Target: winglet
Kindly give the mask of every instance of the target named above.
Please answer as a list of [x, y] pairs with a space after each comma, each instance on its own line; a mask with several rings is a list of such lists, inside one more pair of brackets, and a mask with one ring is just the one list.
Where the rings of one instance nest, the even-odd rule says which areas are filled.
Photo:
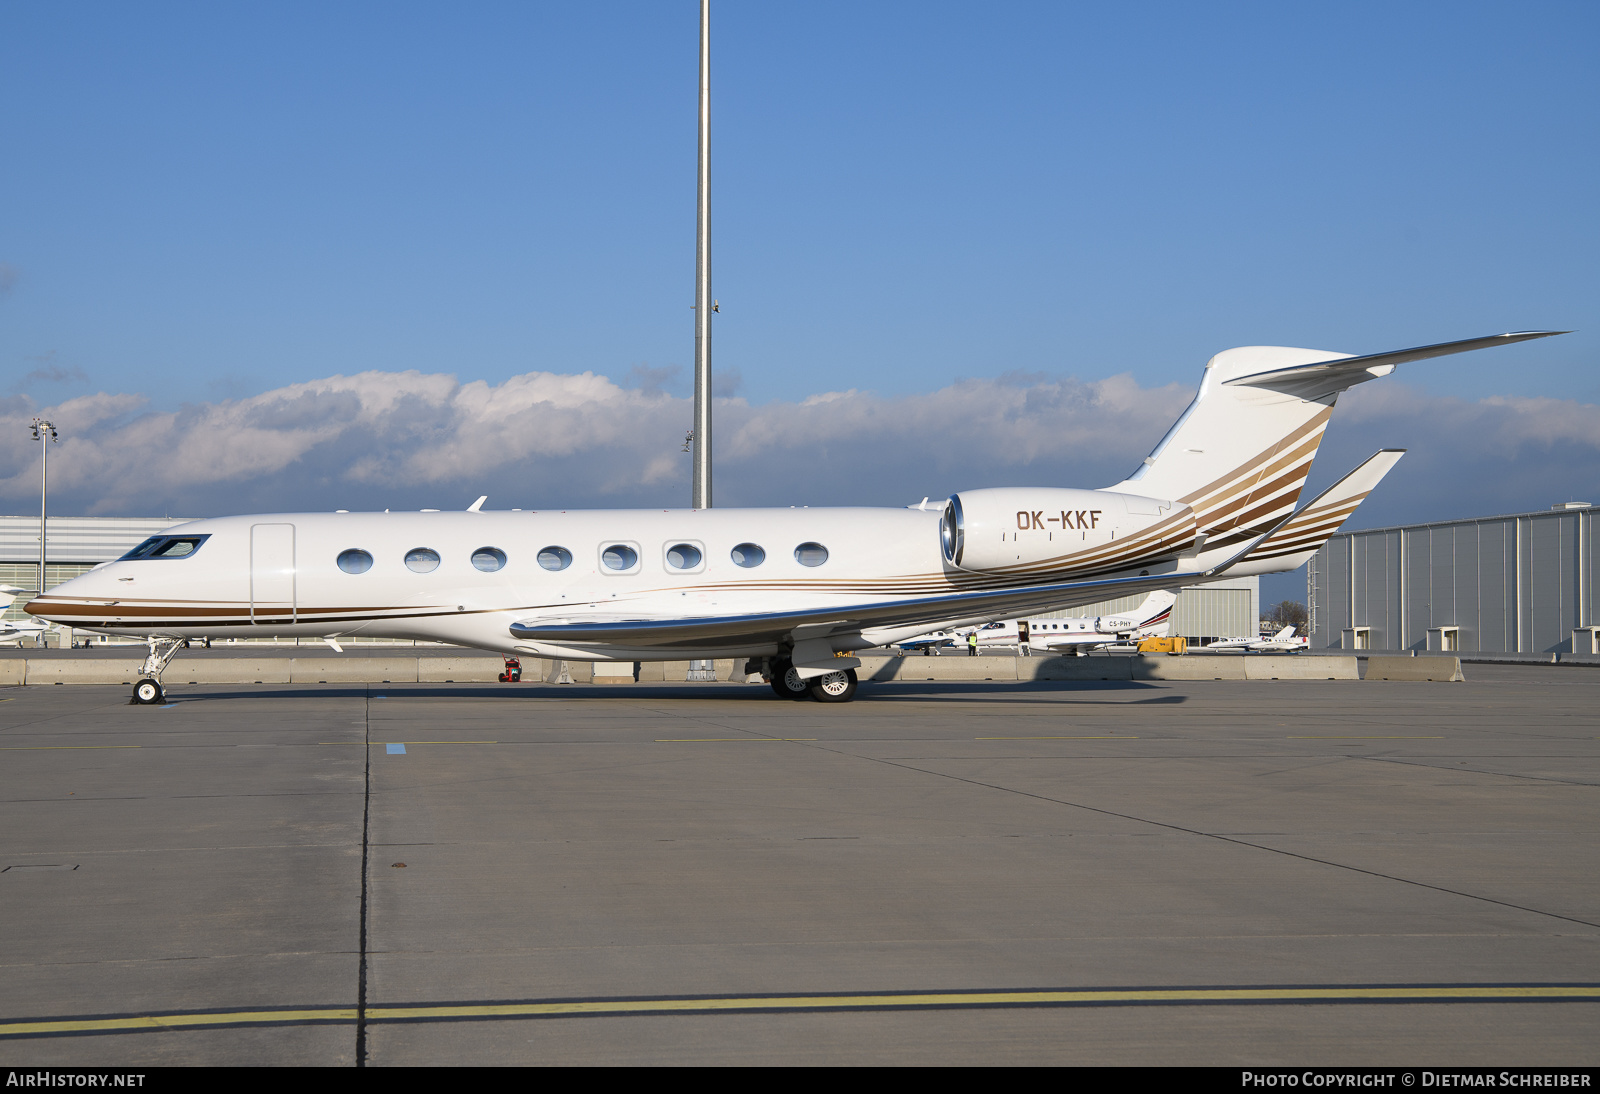
[[466, 511], [476, 513], [481, 511], [481, 508], [487, 499], [487, 495], [482, 495], [473, 504], [468, 507]]

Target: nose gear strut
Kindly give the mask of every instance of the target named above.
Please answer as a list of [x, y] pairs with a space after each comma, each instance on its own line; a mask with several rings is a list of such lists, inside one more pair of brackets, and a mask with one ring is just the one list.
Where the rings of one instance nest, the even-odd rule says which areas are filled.
[[134, 686], [133, 704], [146, 705], [160, 703], [164, 698], [164, 691], [160, 682], [160, 677], [165, 668], [185, 642], [183, 638], [165, 637], [151, 637], [146, 640], [150, 650], [140, 671], [140, 678]]

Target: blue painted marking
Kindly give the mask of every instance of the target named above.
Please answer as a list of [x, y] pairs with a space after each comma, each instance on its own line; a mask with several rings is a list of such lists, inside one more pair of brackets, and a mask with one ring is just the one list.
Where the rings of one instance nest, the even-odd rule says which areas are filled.
[[402, 755], [406, 754], [406, 749], [404, 743], [389, 743], [386, 747], [387, 753], [393, 755]]
[[178, 704], [172, 703], [163, 705], [160, 709], [171, 709], [173, 708]]

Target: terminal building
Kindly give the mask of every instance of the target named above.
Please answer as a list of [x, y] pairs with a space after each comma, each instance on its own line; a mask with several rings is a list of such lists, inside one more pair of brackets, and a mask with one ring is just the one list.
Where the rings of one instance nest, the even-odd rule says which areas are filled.
[[[45, 582], [46, 590], [123, 554], [146, 538], [192, 518], [51, 517], [48, 522], [47, 560]], [[1257, 577], [1221, 581], [1182, 590], [1174, 609], [1172, 634], [1184, 636], [1192, 642], [1255, 635], [1260, 606]], [[37, 593], [39, 562], [39, 521], [37, 516], [0, 516], [0, 582]], [[1090, 617], [1128, 612], [1144, 600], [1142, 594], [1052, 613], [1041, 613], [1038, 618]], [[30, 597], [21, 594], [5, 614], [5, 619], [27, 619], [21, 607]]]
[[1594, 554], [1595, 511], [1587, 503], [1571, 502], [1546, 511], [1336, 533], [1307, 565], [1310, 648], [1366, 649], [1384, 651], [1444, 651], [1547, 655], [1599, 653], [1595, 587], [1600, 573]]

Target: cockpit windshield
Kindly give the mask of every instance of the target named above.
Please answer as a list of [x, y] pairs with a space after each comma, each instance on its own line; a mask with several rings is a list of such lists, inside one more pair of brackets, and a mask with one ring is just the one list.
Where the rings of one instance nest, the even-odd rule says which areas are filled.
[[189, 557], [197, 551], [210, 535], [197, 536], [156, 536], [145, 540], [122, 557], [118, 561], [149, 559], [177, 559]]

